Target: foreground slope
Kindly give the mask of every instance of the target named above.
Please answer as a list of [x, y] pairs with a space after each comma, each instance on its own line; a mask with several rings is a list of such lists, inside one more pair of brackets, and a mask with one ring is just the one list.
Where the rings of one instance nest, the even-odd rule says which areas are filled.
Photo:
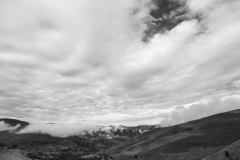
[[222, 149], [216, 153], [203, 159], [204, 160], [239, 160], [240, 158], [240, 140], [237, 141], [226, 147]]
[[18, 151], [1, 151], [0, 149], [0, 160], [31, 160], [30, 158], [26, 157], [23, 155]]
[[119, 145], [111, 148], [103, 153], [114, 156], [118, 159], [124, 160], [135, 159], [149, 160], [174, 159], [176, 160], [181, 159], [190, 159], [192, 160], [204, 158], [215, 153], [223, 148], [240, 139], [240, 110], [237, 110], [229, 112], [223, 113], [211, 116], [197, 120], [181, 124], [169, 127], [159, 128], [149, 131], [130, 139]]

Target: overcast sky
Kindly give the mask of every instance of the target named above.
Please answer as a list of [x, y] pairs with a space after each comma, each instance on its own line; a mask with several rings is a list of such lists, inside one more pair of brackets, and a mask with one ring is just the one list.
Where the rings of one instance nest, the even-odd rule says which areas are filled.
[[30, 0], [0, 0], [0, 117], [13, 118], [30, 121], [64, 123], [99, 124], [103, 125], [114, 124], [132, 125], [145, 124], [161, 124], [165, 126], [175, 124], [221, 112], [240, 108], [240, 0], [185, 0], [190, 11], [189, 16], [196, 14], [202, 14], [202, 20], [192, 19], [184, 21], [171, 30], [157, 34], [147, 43], [142, 42], [144, 32], [148, 27], [145, 22], [150, 19], [149, 12], [156, 7], [148, 0]]

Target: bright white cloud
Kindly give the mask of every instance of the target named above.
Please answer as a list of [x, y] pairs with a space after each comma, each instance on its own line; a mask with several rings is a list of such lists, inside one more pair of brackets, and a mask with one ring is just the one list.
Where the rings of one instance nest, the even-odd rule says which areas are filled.
[[0, 124], [0, 131], [7, 131], [11, 132], [15, 130], [21, 126], [19, 124], [13, 127], [8, 124], [5, 123], [1, 121]]
[[27, 133], [38, 133], [49, 134], [56, 137], [65, 137], [77, 135], [84, 135], [86, 132], [91, 133], [95, 130], [99, 130], [101, 126], [97, 125], [92, 125], [94, 124], [88, 125], [82, 125], [64, 124], [40, 124], [34, 123], [36, 124], [31, 124], [25, 128], [19, 131], [18, 134]]
[[214, 4], [219, 3], [224, 1], [222, 0], [215, 0], [207, 1], [191, 0], [186, 0], [188, 4], [188, 5], [192, 11], [196, 12], [204, 10], [208, 10], [211, 6], [212, 8]]
[[[194, 0], [186, 1], [192, 13], [201, 12], [202, 20], [193, 19], [184, 21], [171, 30], [161, 34], [157, 34], [146, 44], [141, 41], [144, 31], [148, 27], [145, 23], [149, 17], [149, 12], [153, 7], [149, 1], [127, 0], [116, 1], [110, 0], [89, 1], [85, 0], [57, 1], [38, 0], [33, 2], [29, 0], [2, 0], [0, 4], [0, 80], [1, 86], [0, 91], [1, 117], [5, 117], [25, 119], [35, 119], [46, 122], [56, 122], [106, 124], [138, 124], [159, 122], [163, 117], [159, 117], [161, 111], [168, 112], [173, 106], [186, 104], [202, 99], [226, 94], [233, 95], [239, 90], [239, 67], [240, 19], [240, 1], [217, 1], [201, 2]], [[202, 105], [199, 109], [205, 115], [209, 115]], [[189, 119], [185, 117], [182, 121]], [[177, 117], [175, 121], [180, 121]]]
[[223, 98], [212, 98], [199, 101], [189, 105], [177, 106], [172, 108], [172, 110], [168, 113], [160, 113], [163, 118], [160, 124], [163, 126], [169, 126], [186, 122], [193, 120], [202, 118], [219, 113], [233, 110], [238, 109], [240, 108], [240, 99], [239, 95], [233, 95], [231, 96], [227, 96]]

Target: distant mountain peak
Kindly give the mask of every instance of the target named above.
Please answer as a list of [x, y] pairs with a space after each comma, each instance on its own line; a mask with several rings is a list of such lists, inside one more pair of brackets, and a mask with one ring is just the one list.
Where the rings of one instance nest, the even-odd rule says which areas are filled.
[[0, 122], [3, 122], [11, 127], [17, 127], [15, 126], [19, 125], [21, 126], [16, 129], [16, 131], [18, 131], [28, 126], [30, 123], [23, 121], [15, 119], [6, 118], [2, 118], [1, 120], [0, 118]]

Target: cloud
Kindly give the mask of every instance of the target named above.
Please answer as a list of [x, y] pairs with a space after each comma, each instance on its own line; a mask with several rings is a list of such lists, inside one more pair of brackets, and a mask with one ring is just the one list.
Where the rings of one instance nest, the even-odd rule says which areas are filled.
[[36, 133], [49, 134], [55, 137], [65, 137], [79, 135], [85, 135], [86, 131], [91, 134], [94, 130], [98, 130], [102, 127], [98, 125], [92, 125], [94, 124], [89, 125], [85, 125], [61, 124], [40, 124], [34, 123], [36, 124], [31, 124], [25, 128], [19, 131], [18, 134], [31, 133]]
[[[105, 89], [113, 72], [111, 65], [123, 57], [130, 42], [134, 41], [145, 27], [145, 24], [138, 23], [147, 13], [149, 9], [143, 6], [148, 2], [132, 1], [125, 1], [118, 2], [110, 0], [106, 1], [74, 1], [37, 1], [33, 3], [30, 1], [2, 1], [0, 17], [1, 51], [0, 58], [1, 64], [0, 81], [4, 86], [0, 91], [1, 95], [2, 105], [5, 109], [3, 116], [13, 116], [18, 113], [17, 117], [31, 117], [36, 115], [39, 119], [43, 119], [43, 115], [46, 115], [48, 120], [57, 121], [59, 117], [69, 117], [73, 114], [82, 114], [90, 112], [97, 101], [103, 101], [104, 104], [107, 99], [107, 91], [100, 91], [100, 88]], [[142, 8], [136, 13], [132, 14], [133, 10], [137, 8]], [[64, 115], [64, 110], [69, 110], [68, 115]], [[28, 112], [28, 116], [24, 115]]]
[[13, 127], [8, 124], [5, 123], [1, 121], [0, 124], [0, 131], [6, 131], [13, 132], [14, 131], [22, 125], [17, 124], [17, 125]]
[[232, 85], [235, 87], [240, 87], [240, 80], [235, 80], [237, 81], [234, 81]]
[[[24, 119], [35, 119], [42, 122], [108, 124], [112, 123], [119, 124], [123, 123], [128, 124], [153, 123], [161, 121], [160, 112], [170, 111], [173, 106], [178, 106], [216, 96], [234, 95], [239, 89], [238, 81], [240, 77], [239, 70], [240, 14], [240, 1], [223, 1], [199, 2], [195, 0], [187, 1], [191, 14], [201, 13], [201, 19], [185, 20], [172, 29], [163, 33], [157, 33], [147, 44], [141, 41], [147, 28], [146, 22], [149, 22], [149, 11], [154, 8], [151, 1], [126, 0], [116, 1], [110, 0], [88, 1], [84, 0], [58, 1], [37, 0], [33, 2], [29, 0], [2, 0], [0, 6], [0, 80], [1, 86], [0, 91], [1, 117]], [[203, 115], [208, 114], [203, 105], [200, 109]]]
[[238, 109], [240, 108], [240, 96], [238, 95], [231, 95], [233, 96], [228, 96], [221, 98], [212, 98], [198, 101], [192, 104], [180, 106], [173, 107], [171, 111], [168, 113], [162, 114], [161, 117], [163, 117], [160, 124], [163, 126], [169, 126], [186, 122], [193, 120], [202, 118], [219, 113], [225, 112], [233, 110]]
[[223, 0], [219, 0], [203, 1], [201, 2], [197, 0], [186, 0], [189, 7], [190, 7], [191, 11], [197, 12], [200, 11], [205, 10], [210, 8], [208, 7], [211, 7], [215, 4], [221, 2], [223, 2]]

